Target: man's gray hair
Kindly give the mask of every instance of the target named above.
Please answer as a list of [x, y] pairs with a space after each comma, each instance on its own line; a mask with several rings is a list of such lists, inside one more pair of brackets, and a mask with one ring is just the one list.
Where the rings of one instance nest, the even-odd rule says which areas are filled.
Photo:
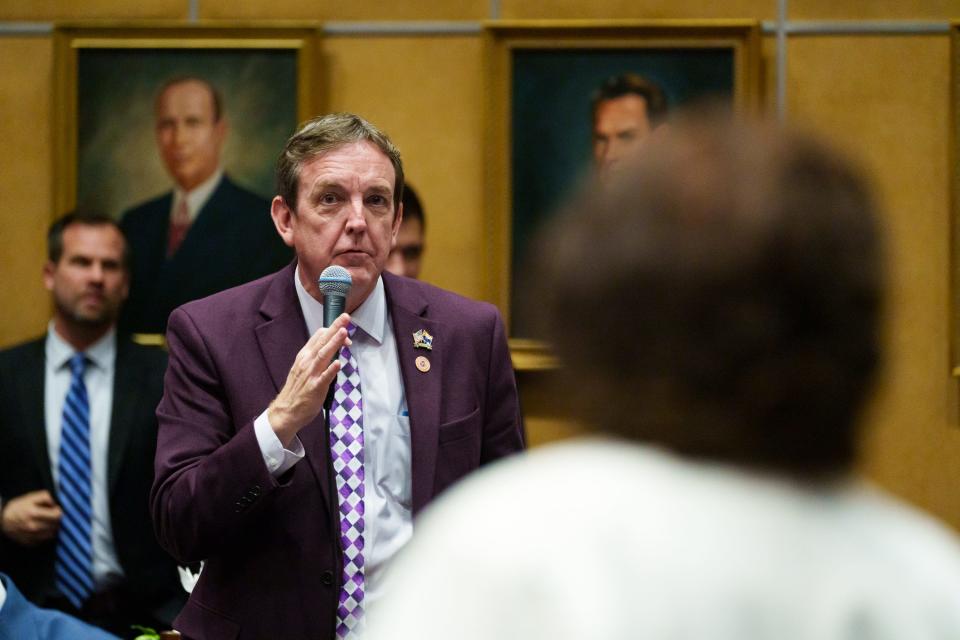
[[366, 141], [372, 143], [390, 160], [395, 172], [395, 179], [393, 199], [395, 212], [399, 207], [403, 192], [404, 176], [400, 152], [385, 133], [359, 116], [348, 113], [334, 113], [312, 119], [301, 125], [297, 132], [290, 138], [279, 156], [276, 166], [276, 190], [291, 210], [296, 211], [300, 174], [303, 164], [311, 159], [344, 145]]

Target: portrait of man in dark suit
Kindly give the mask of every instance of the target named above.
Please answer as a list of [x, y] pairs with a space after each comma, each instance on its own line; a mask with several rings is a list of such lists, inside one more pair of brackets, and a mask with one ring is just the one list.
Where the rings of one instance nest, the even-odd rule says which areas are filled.
[[155, 101], [155, 137], [163, 164], [174, 183], [172, 190], [126, 211], [120, 220], [131, 248], [131, 294], [120, 320], [121, 329], [137, 333], [163, 333], [169, 312], [184, 302], [206, 296], [267, 274], [290, 261], [292, 255], [273, 230], [267, 200], [238, 184], [225, 172], [221, 162], [221, 153], [229, 131], [222, 98], [214, 86], [202, 77], [180, 76], [169, 80], [160, 88]]
[[138, 345], [116, 333], [116, 317], [129, 289], [125, 240], [115, 220], [105, 216], [69, 214], [50, 227], [44, 282], [53, 299], [53, 318], [44, 336], [0, 352], [0, 570], [10, 576], [25, 597], [41, 607], [56, 608], [127, 637], [131, 623], [156, 625], [166, 629], [184, 601], [173, 560], [160, 548], [153, 534], [147, 505], [157, 434], [155, 408], [161, 396], [167, 357], [162, 349]]
[[[536, 232], [553, 219], [555, 212], [579, 182], [591, 172], [606, 173], [633, 149], [649, 141], [667, 122], [668, 110], [708, 98], [726, 102], [735, 101], [735, 58], [733, 49], [672, 47], [623, 49], [592, 48], [572, 39], [570, 48], [547, 47], [519, 48], [512, 54], [509, 96], [510, 149], [505, 150], [510, 159], [511, 191], [507, 205], [510, 229], [509, 269], [511, 274], [510, 327], [512, 338], [530, 338], [533, 328], [522, 299], [528, 294], [523, 279], [529, 248]], [[552, 161], [543, 162], [544, 149]]]

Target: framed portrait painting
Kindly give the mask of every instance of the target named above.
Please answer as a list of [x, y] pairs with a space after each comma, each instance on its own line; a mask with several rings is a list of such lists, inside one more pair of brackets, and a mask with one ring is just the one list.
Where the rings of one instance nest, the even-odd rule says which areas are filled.
[[131, 292], [120, 318], [122, 328], [138, 334], [162, 334], [169, 311], [185, 302], [261, 276], [289, 262], [290, 254], [271, 226], [268, 203], [274, 193], [273, 172], [278, 153], [299, 122], [316, 115], [318, 28], [311, 26], [244, 27], [228, 26], [60, 26], [55, 29], [55, 173], [54, 202], [56, 215], [75, 209], [106, 214], [122, 222], [131, 252]]
[[760, 25], [751, 21], [687, 22], [570, 22], [540, 21], [536, 22], [499, 22], [486, 24], [487, 104], [486, 194], [490, 225], [489, 298], [497, 302], [510, 325], [511, 343], [518, 366], [536, 368], [550, 360], [529, 339], [529, 321], [519, 303], [521, 275], [531, 240], [585, 174], [610, 161], [608, 155], [627, 138], [624, 132], [606, 131], [593, 102], [604, 102], [603, 91], [618, 97], [633, 95], [632, 86], [653, 86], [656, 95], [641, 94], [651, 128], [679, 107], [706, 100], [727, 102], [736, 110], [754, 110], [761, 96]]
[[316, 114], [317, 29], [306, 27], [254, 28], [201, 26], [151, 27], [89, 27], [64, 25], [55, 30], [56, 69], [55, 208], [58, 213], [82, 204], [116, 216], [137, 202], [169, 188], [171, 182], [158, 153], [155, 138], [155, 104], [160, 87], [172, 79], [188, 77], [203, 78], [218, 90], [229, 131], [222, 151], [222, 164], [238, 181], [267, 198], [272, 195], [272, 169], [279, 150], [299, 122]]

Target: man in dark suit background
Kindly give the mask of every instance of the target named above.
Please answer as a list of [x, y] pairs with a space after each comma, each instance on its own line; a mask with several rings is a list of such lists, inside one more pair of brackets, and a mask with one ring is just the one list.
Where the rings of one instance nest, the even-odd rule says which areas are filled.
[[[297, 262], [270, 276], [179, 308], [171, 316], [167, 333], [171, 359], [158, 412], [160, 427], [152, 510], [160, 542], [181, 562], [206, 561], [200, 578], [174, 627], [188, 638], [346, 638], [363, 625], [363, 611], [384, 592], [383, 568], [411, 536], [414, 516], [439, 493], [470, 471], [522, 448], [519, 405], [503, 323], [495, 308], [383, 270], [402, 219], [403, 170], [398, 151], [384, 134], [357, 116], [335, 113], [306, 123], [288, 142], [277, 164], [279, 194], [272, 201], [273, 222], [284, 241], [296, 250]], [[324, 330], [318, 277], [328, 265], [342, 266], [353, 278], [344, 314]], [[323, 409], [329, 387], [335, 387], [328, 409]]]
[[[166, 356], [162, 350], [140, 346], [116, 334], [115, 320], [129, 287], [124, 236], [115, 222], [106, 216], [69, 214], [52, 225], [48, 237], [48, 261], [44, 268], [44, 283], [54, 299], [53, 317], [46, 336], [0, 352], [0, 525], [0, 569], [10, 575], [27, 598], [41, 606], [58, 608], [124, 636], [132, 624], [168, 624], [184, 601], [174, 562], [159, 547], [152, 532], [147, 506], [156, 442], [155, 407], [161, 395]], [[66, 425], [68, 412], [87, 415], [81, 431], [71, 431]], [[60, 550], [69, 544], [76, 563], [64, 569]], [[86, 399], [81, 409], [70, 396], [78, 383]], [[80, 458], [88, 461], [82, 470], [63, 473], [63, 466], [73, 464]], [[71, 369], [79, 353], [80, 373]], [[90, 514], [76, 521], [78, 512]]]
[[120, 320], [120, 328], [139, 333], [163, 333], [169, 312], [181, 304], [266, 275], [289, 262], [292, 256], [289, 250], [276, 236], [269, 217], [270, 202], [234, 183], [221, 168], [221, 152], [228, 133], [228, 126], [219, 93], [208, 81], [195, 77], [179, 77], [168, 81], [159, 92], [155, 103], [157, 145], [164, 164], [175, 183], [173, 191], [135, 207], [124, 214], [122, 224], [131, 248], [131, 293]]

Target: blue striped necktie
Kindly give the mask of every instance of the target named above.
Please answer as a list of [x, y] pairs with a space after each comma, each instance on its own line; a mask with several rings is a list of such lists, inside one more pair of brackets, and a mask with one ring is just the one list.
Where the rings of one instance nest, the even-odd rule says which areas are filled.
[[59, 499], [63, 514], [61, 519], [56, 551], [55, 574], [55, 583], [60, 592], [79, 610], [93, 591], [91, 518], [91, 471], [89, 402], [83, 377], [87, 362], [85, 355], [77, 353], [70, 359], [72, 379], [63, 407], [61, 439], [58, 468], [59, 476]]

